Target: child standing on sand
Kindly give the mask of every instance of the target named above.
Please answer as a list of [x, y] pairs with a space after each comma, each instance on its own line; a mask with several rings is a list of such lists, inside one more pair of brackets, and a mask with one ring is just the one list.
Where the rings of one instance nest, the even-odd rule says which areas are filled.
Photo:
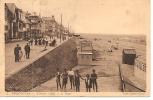
[[90, 74], [87, 74], [85, 79], [86, 91], [86, 92], [90, 92], [91, 84], [91, 79], [89, 75]]

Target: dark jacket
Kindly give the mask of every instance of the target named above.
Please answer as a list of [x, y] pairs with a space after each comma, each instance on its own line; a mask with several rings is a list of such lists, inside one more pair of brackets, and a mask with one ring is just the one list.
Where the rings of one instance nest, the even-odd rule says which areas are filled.
[[15, 55], [19, 55], [19, 50], [21, 50], [21, 47], [15, 47], [14, 49], [14, 53]]
[[25, 49], [25, 52], [30, 52], [30, 46], [28, 45], [26, 45], [24, 49]]

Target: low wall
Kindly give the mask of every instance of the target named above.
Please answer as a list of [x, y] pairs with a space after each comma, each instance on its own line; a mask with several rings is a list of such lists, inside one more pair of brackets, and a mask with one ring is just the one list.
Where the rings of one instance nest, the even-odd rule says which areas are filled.
[[13, 75], [9, 78], [5, 80], [5, 90], [9, 92], [10, 91], [21, 91], [25, 92], [28, 91], [33, 88], [45, 82], [54, 77], [56, 70], [56, 68], [58, 68], [62, 71], [65, 68], [69, 69], [67, 68], [74, 67], [76, 64], [77, 66], [77, 52], [75, 40], [76, 39], [72, 38], [70, 39], [45, 55], [40, 58], [17, 73]]
[[142, 89], [138, 88], [137, 87], [132, 85], [125, 82], [125, 92], [145, 92], [145, 90], [140, 90]]

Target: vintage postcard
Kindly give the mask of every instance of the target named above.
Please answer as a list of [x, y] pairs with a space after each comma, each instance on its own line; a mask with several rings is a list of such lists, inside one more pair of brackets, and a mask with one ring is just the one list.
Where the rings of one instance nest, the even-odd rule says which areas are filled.
[[150, 40], [150, 0], [1, 0], [0, 3], [0, 58], [0, 96], [150, 96]]

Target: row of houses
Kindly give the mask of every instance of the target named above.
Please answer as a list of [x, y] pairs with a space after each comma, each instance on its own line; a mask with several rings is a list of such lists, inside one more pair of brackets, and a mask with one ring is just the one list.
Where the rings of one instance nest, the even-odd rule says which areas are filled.
[[60, 36], [65, 37], [63, 36], [68, 35], [70, 34], [69, 29], [60, 24], [55, 20], [54, 16], [48, 17], [43, 17], [39, 15], [41, 14], [37, 15], [34, 11], [34, 13], [30, 13], [26, 11], [22, 11], [24, 10], [18, 8], [14, 3], [5, 3], [5, 41], [8, 42], [15, 40], [25, 39], [34, 38], [40, 38], [46, 35], [53, 37], [53, 36], [62, 37]]

